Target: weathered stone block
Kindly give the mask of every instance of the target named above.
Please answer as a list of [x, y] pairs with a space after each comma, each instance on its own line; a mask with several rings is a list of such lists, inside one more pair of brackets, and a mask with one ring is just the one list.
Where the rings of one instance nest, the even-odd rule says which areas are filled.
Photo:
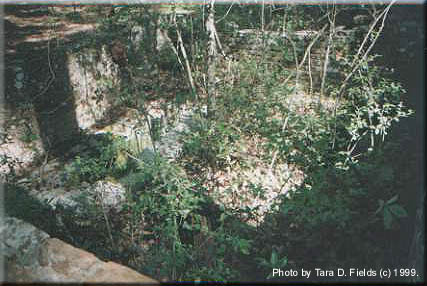
[[4, 277], [6, 282], [109, 282], [109, 283], [116, 282], [120, 283], [127, 282], [156, 284], [156, 281], [129, 268], [113, 262], [104, 262], [95, 257], [93, 254], [74, 247], [56, 238], [50, 238], [48, 234], [21, 220], [7, 216], [0, 224], [0, 247], [5, 262], [6, 276]]

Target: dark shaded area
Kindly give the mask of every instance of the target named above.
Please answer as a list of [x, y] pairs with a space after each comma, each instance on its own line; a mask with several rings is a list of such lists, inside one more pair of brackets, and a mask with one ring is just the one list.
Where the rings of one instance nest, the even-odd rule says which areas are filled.
[[7, 14], [12, 14], [18, 17], [25, 18], [27, 17], [44, 16], [48, 14], [48, 6], [32, 5], [6, 5], [3, 11]]
[[404, 120], [400, 124], [396, 124], [390, 136], [391, 141], [400, 143], [400, 152], [391, 155], [401, 171], [401, 181], [405, 188], [401, 199], [408, 211], [409, 217], [398, 237], [400, 243], [398, 251], [402, 257], [407, 256], [406, 266], [415, 266], [421, 274], [424, 270], [424, 254], [419, 252], [419, 247], [413, 244], [417, 232], [424, 233], [424, 221], [417, 218], [417, 211], [422, 209], [425, 214], [424, 203], [425, 181], [424, 177], [425, 171], [425, 136], [425, 81], [425, 7], [421, 5], [396, 5], [391, 10], [384, 29], [383, 35], [379, 40], [376, 47], [378, 53], [384, 55], [380, 60], [382, 64], [395, 70], [392, 77], [401, 83], [407, 92], [405, 96], [405, 104], [415, 111], [414, 115]]
[[51, 208], [28, 195], [28, 191], [10, 184], [4, 184], [4, 202], [5, 214], [8, 216], [12, 216], [26, 221], [41, 229], [54, 237], [58, 237], [60, 232], [55, 221], [55, 214]]
[[[66, 160], [78, 155], [83, 156], [93, 148], [98, 151], [93, 145], [98, 145], [107, 140], [103, 135], [84, 134], [79, 127], [76, 119], [74, 95], [70, 80], [67, 58], [67, 53], [78, 53], [80, 48], [72, 47], [74, 43], [84, 43], [80, 47], [89, 44], [86, 42], [88, 32], [75, 33], [71, 36], [46, 40], [25, 41], [28, 36], [41, 35], [49, 28], [48, 23], [41, 25], [26, 25], [21, 27], [6, 19], [5, 31], [6, 43], [5, 64], [5, 89], [7, 106], [11, 109], [11, 113], [34, 109], [44, 149], [49, 154], [49, 160], [56, 158]], [[89, 251], [94, 252], [102, 259], [109, 260], [113, 259], [118, 260], [121, 254], [116, 248], [112, 250], [109, 239], [106, 233], [104, 216], [97, 227], [90, 225], [78, 225], [75, 216], [76, 210], [70, 209], [64, 209], [57, 205], [54, 211], [48, 203], [39, 201], [28, 194], [28, 189], [13, 185], [6, 185], [4, 202], [7, 215], [22, 219], [34, 225], [52, 236]], [[49, 16], [48, 6], [17, 6], [7, 5], [5, 14], [23, 18], [42, 17]], [[94, 213], [88, 206], [86, 216], [99, 217], [99, 213]], [[120, 218], [120, 216], [111, 214], [112, 218]], [[72, 149], [76, 144], [80, 144], [79, 148]], [[111, 223], [115, 224], [116, 220], [112, 219]]]
[[13, 23], [8, 20], [4, 19], [5, 38], [7, 39], [13, 36], [14, 41], [15, 40], [20, 40], [24, 38], [25, 36], [29, 35], [40, 34], [39, 30], [34, 28], [32, 29], [28, 29], [20, 27]]
[[[53, 154], [60, 155], [63, 151], [67, 149], [67, 144], [73, 141], [79, 133], [79, 131], [74, 110], [74, 99], [68, 78], [68, 73], [65, 56], [64, 52], [58, 53], [50, 59], [52, 68], [51, 74], [47, 56], [48, 53], [47, 48], [40, 48], [39, 50], [22, 48], [18, 47], [14, 60], [6, 56], [7, 65], [15, 65], [17, 60], [22, 68], [25, 76], [25, 81], [22, 93], [7, 93], [9, 94], [19, 94], [13, 98], [7, 98], [8, 102], [16, 106], [23, 105], [31, 102], [34, 106], [44, 148]], [[7, 73], [6, 78], [6, 86], [10, 89], [14, 79], [15, 74]], [[64, 64], [52, 64], [61, 62]]]
[[[69, 150], [73, 146], [80, 141], [81, 133], [76, 119], [73, 89], [70, 82], [67, 59], [67, 54], [75, 42], [85, 42], [87, 36], [82, 32], [58, 39], [46, 40], [34, 38], [36, 41], [29, 41], [25, 38], [45, 33], [49, 23], [26, 25], [21, 27], [7, 20], [5, 25], [6, 47], [5, 62], [6, 68], [5, 79], [6, 101], [11, 108], [16, 111], [34, 106], [44, 148], [52, 156], [63, 157]], [[5, 10], [7, 15], [26, 18], [35, 17], [49, 17], [49, 12], [46, 6], [16, 6], [8, 5]], [[17, 87], [18, 77], [20, 82]]]
[[[383, 153], [382, 161], [384, 165], [377, 165], [377, 170], [371, 170], [371, 175], [363, 175], [371, 193], [377, 192], [375, 185], [380, 179], [381, 169], [387, 166], [393, 175], [393, 192], [399, 194], [399, 203], [408, 211], [408, 217], [404, 218], [398, 230], [384, 230], [381, 225], [363, 229], [364, 233], [353, 232], [351, 236], [351, 229], [356, 229], [363, 222], [353, 221], [353, 225], [341, 230], [338, 226], [328, 222], [307, 232], [308, 226], [300, 225], [293, 218], [295, 214], [279, 215], [267, 220], [259, 229], [260, 240], [274, 242], [281, 246], [280, 253], [292, 258], [297, 265], [299, 261], [304, 261], [303, 267], [314, 271], [314, 268], [332, 269], [353, 267], [363, 269], [379, 269], [376, 263], [381, 262], [381, 267], [416, 269], [418, 276], [415, 281], [424, 281], [424, 254], [422, 250], [424, 243], [424, 163], [425, 151], [424, 147], [425, 91], [425, 49], [424, 42], [425, 38], [424, 7], [420, 5], [395, 5], [391, 10], [382, 34], [371, 53], [383, 55], [377, 59], [377, 64], [394, 70], [390, 77], [400, 83], [407, 92], [403, 97], [405, 105], [414, 110], [415, 114], [395, 124], [386, 139], [386, 144], [394, 147]], [[351, 20], [361, 10], [349, 9], [342, 14], [339, 23], [351, 26]], [[347, 281], [379, 282], [383, 280], [378, 277], [368, 277], [354, 277]], [[353, 207], [374, 214], [375, 210], [366, 209], [362, 201], [352, 200]], [[344, 281], [335, 275], [332, 277], [314, 277], [314, 281]], [[300, 277], [282, 277], [275, 280], [280, 282], [301, 281]], [[259, 276], [260, 271], [254, 268], [252, 280], [265, 281], [264, 277]], [[406, 277], [394, 277], [392, 282], [409, 282]], [[359, 260], [360, 265], [338, 265]], [[338, 186], [343, 179], [338, 177], [332, 181]], [[372, 249], [369, 244], [364, 245], [363, 242], [371, 243], [378, 249]], [[299, 268], [289, 264], [285, 269]], [[273, 229], [281, 229], [282, 233], [270, 231]], [[293, 248], [287, 249], [288, 243]]]
[[[50, 153], [56, 155], [62, 154], [74, 140], [79, 133], [74, 107], [74, 100], [68, 74], [65, 50], [57, 47], [57, 41], [38, 41], [36, 42], [22, 42], [13, 47], [14, 52], [6, 53], [5, 59], [7, 71], [5, 75], [6, 97], [7, 103], [16, 108], [31, 104], [34, 105], [44, 147]], [[38, 26], [18, 27], [10, 23], [5, 27], [7, 43], [10, 45], [12, 41], [36, 33], [40, 33]], [[6, 6], [6, 15], [12, 13], [16, 16], [24, 17], [47, 16], [47, 9], [24, 6]], [[16, 85], [18, 77], [23, 77], [20, 88]]]
[[[65, 51], [57, 49], [55, 53], [49, 60], [42, 56], [34, 63], [37, 66], [43, 66], [45, 70], [41, 73], [35, 73], [31, 72], [32, 77], [38, 82], [47, 82], [42, 79], [38, 79], [39, 76], [44, 77], [49, 76], [47, 83], [48, 88], [44, 87], [42, 91], [33, 98], [34, 106], [37, 113], [37, 118], [41, 132], [41, 137], [46, 150], [52, 150], [54, 154], [59, 156], [77, 141], [80, 131], [76, 119], [74, 99], [72, 88], [70, 85]], [[44, 51], [40, 51], [43, 56]], [[45, 62], [50, 60], [50, 64]], [[52, 74], [50, 71], [52, 66]]]

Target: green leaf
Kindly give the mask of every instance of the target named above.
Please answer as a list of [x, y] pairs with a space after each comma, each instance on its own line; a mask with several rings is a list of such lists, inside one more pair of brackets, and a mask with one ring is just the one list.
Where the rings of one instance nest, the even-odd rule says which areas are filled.
[[390, 212], [388, 208], [384, 208], [383, 217], [384, 215], [384, 225], [386, 229], [390, 229], [392, 224], [393, 217], [391, 212]]
[[398, 198], [398, 194], [394, 196], [389, 200], [388, 200], [386, 204], [389, 205], [390, 205], [396, 202]]
[[380, 199], [379, 201], [378, 199], [379, 206], [375, 213], [375, 215], [377, 214], [383, 209], [384, 205], [384, 201]]
[[260, 257], [256, 258], [256, 261], [258, 261], [259, 265], [264, 267], [268, 267], [269, 269], [270, 265], [265, 258], [258, 258]]
[[288, 260], [287, 257], [285, 257], [280, 260], [280, 265], [278, 266], [283, 267], [284, 267], [288, 264]]
[[396, 216], [400, 218], [407, 217], [408, 215], [405, 209], [401, 206], [397, 204], [394, 204], [388, 207], [388, 208], [392, 214], [393, 213]]
[[273, 264], [273, 266], [277, 264], [278, 260], [278, 256], [276, 251], [274, 249], [272, 252], [270, 262], [272, 266]]
[[241, 240], [240, 243], [240, 250], [242, 254], [249, 255], [249, 250], [250, 246], [249, 242], [245, 240]]

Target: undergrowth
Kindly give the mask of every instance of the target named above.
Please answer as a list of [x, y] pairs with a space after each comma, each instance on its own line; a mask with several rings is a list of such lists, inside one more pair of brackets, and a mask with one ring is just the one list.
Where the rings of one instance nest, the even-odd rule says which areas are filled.
[[[393, 238], [407, 221], [408, 214], [403, 201], [406, 181], [401, 181], [400, 161], [394, 160], [401, 147], [386, 140], [394, 123], [413, 114], [402, 103], [404, 92], [400, 84], [390, 80], [384, 70], [375, 64], [375, 56], [364, 59], [344, 90], [333, 80], [328, 81], [325, 94], [305, 94], [295, 82], [289, 68], [295, 56], [302, 56], [301, 49], [294, 51], [287, 46], [279, 52], [280, 62], [271, 62], [266, 56], [241, 54], [238, 60], [230, 62], [230, 70], [218, 75], [216, 105], [214, 114], [195, 113], [192, 126], [181, 137], [183, 147], [176, 161], [166, 160], [154, 150], [132, 149], [124, 139], [110, 134], [82, 137], [81, 145], [86, 147], [75, 154], [63, 174], [69, 187], [79, 187], [84, 182], [91, 184], [106, 179], [120, 182], [126, 189], [126, 202], [121, 212], [104, 214], [102, 210], [93, 210], [96, 226], [84, 231], [95, 239], [86, 246], [99, 254], [100, 244], [106, 253], [103, 257], [113, 257], [160, 280], [262, 281], [272, 278], [272, 268], [292, 269], [301, 268], [366, 268], [401, 267], [398, 255], [405, 254]], [[292, 164], [304, 172], [304, 180], [294, 191], [276, 199], [274, 207], [260, 225], [252, 226], [239, 221], [239, 214], [222, 205], [216, 205], [205, 185], [215, 171], [224, 170], [240, 158], [235, 155], [241, 140], [259, 138], [263, 152], [256, 155], [272, 168], [279, 162]], [[161, 80], [180, 73], [167, 73], [169, 68], [186, 70], [170, 50], [155, 53], [154, 58], [140, 57], [130, 47], [131, 64], [127, 67], [130, 77], [120, 92], [120, 100], [138, 111], [140, 116], [148, 119], [145, 103], [165, 94], [160, 91], [171, 81], [162, 84]], [[122, 8], [113, 16], [103, 18], [99, 34], [102, 42], [107, 42], [131, 32], [132, 24], [145, 25], [142, 54], [154, 53], [156, 24], [150, 19], [160, 15], [142, 15], [145, 9]], [[193, 33], [194, 25], [203, 23], [202, 16], [194, 16], [194, 22], [180, 20], [177, 26], [181, 29], [192, 66], [197, 88], [202, 91], [206, 55], [201, 52], [205, 46], [196, 44], [192, 38], [203, 34], [200, 30]], [[253, 19], [260, 16], [251, 8], [237, 8], [251, 12], [248, 19], [233, 11], [229, 22], [241, 21], [241, 27], [252, 28]], [[351, 72], [352, 57], [346, 54], [343, 62], [332, 61], [332, 67], [340, 69], [338, 79]], [[199, 96], [187, 96], [182, 101], [196, 102], [199, 107], [207, 102], [206, 94], [201, 91]], [[177, 44], [175, 28], [169, 18], [164, 28], [169, 31], [172, 43]], [[286, 28], [292, 30], [305, 26], [296, 17], [286, 23]], [[231, 31], [225, 21], [217, 26], [224, 34]], [[262, 194], [262, 186], [251, 185], [251, 191]], [[301, 100], [304, 110], [291, 103], [291, 99]], [[333, 107], [323, 106], [320, 100], [331, 100]], [[113, 233], [109, 239], [104, 234], [112, 224]], [[174, 103], [181, 104], [178, 91]], [[150, 135], [153, 142], [156, 137], [152, 129]], [[320, 24], [312, 19], [309, 26]], [[302, 12], [292, 7], [286, 11]], [[347, 52], [348, 47], [335, 47]], [[105, 217], [116, 218], [106, 223]], [[190, 94], [187, 87], [179, 88]], [[270, 25], [279, 29], [277, 22]], [[263, 53], [274, 53], [265, 48]], [[29, 133], [27, 142], [34, 138]], [[306, 45], [303, 41], [297, 47]]]

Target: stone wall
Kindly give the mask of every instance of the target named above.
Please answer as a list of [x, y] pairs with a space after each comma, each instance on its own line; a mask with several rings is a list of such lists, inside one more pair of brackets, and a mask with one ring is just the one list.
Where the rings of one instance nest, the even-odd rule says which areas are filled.
[[30, 224], [18, 219], [6, 216], [0, 224], [0, 248], [5, 262], [4, 269], [5, 271], [3, 280], [7, 282], [91, 282], [143, 283], [158, 284], [155, 280], [139, 273], [129, 268], [113, 262], [104, 262], [95, 257], [93, 254], [74, 247], [56, 238], [52, 238], [46, 233]]

